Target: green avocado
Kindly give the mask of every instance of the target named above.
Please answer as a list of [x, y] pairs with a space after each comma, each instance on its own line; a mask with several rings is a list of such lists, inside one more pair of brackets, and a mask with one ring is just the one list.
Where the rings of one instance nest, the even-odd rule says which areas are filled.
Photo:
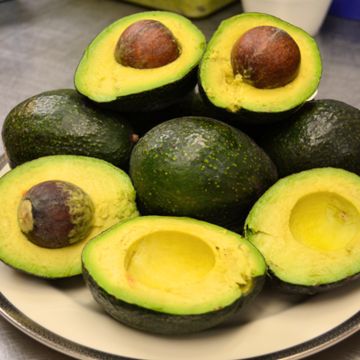
[[280, 180], [264, 193], [251, 210], [246, 220], [245, 229], [245, 238], [253, 243], [263, 255], [268, 265], [270, 275], [281, 288], [289, 292], [311, 294], [335, 288], [360, 277], [360, 176], [342, 169], [332, 168], [317, 168], [290, 175]]
[[276, 164], [280, 175], [284, 176], [304, 170], [320, 167], [340, 167], [360, 175], [360, 110], [341, 101], [329, 99], [309, 101], [285, 123], [280, 123], [269, 131], [263, 133], [258, 140]]
[[47, 278], [63, 278], [81, 274], [81, 252], [88, 240], [118, 222], [138, 215], [135, 200], [135, 192], [129, 177], [124, 171], [102, 160], [88, 157], [67, 155], [54, 155], [40, 158], [20, 165], [0, 178], [0, 260], [14, 268], [36, 276]]
[[253, 298], [261, 289], [265, 278], [266, 266], [263, 258], [254, 246], [239, 235], [218, 226], [194, 219], [160, 216], [142, 216], [124, 222], [113, 227], [91, 240], [86, 246], [82, 254], [83, 275], [95, 299], [111, 316], [130, 327], [149, 332], [170, 335], [196, 332], [216, 326], [236, 314], [245, 301]]
[[181, 15], [164, 11], [148, 11], [130, 15], [122, 18], [105, 28], [88, 46], [75, 73], [75, 86], [78, 91], [92, 100], [105, 106], [128, 112], [147, 111], [159, 110], [176, 102], [193, 89], [197, 81], [197, 68], [206, 46], [206, 39], [200, 30], [189, 20]]
[[201, 117], [182, 117], [163, 122], [150, 130], [141, 138], [134, 148], [131, 155], [129, 172], [136, 190], [141, 214], [160, 215], [187, 216], [207, 221], [235, 230], [242, 228], [244, 219], [251, 206], [264, 191], [277, 180], [277, 171], [273, 163], [264, 151], [250, 138], [239, 130], [217, 120]]
[[13, 108], [4, 121], [2, 132], [2, 137], [7, 156], [12, 167], [43, 156], [68, 154], [73, 155], [79, 155], [100, 158], [122, 168], [127, 168], [131, 150], [137, 139], [130, 124], [119, 115], [106, 111], [97, 109], [84, 97], [71, 89], [59, 89], [38, 94], [24, 101]]
[[[311, 36], [301, 29], [278, 18], [266, 14], [256, 13], [244, 13], [232, 17], [223, 21], [213, 35], [208, 44], [200, 65], [199, 78], [200, 90], [207, 104], [231, 115], [233, 119], [243, 123], [267, 123], [281, 120], [287, 117], [315, 93], [320, 81], [322, 70], [322, 63], [319, 50], [315, 41]], [[241, 42], [242, 46], [248, 45], [240, 54], [244, 54], [239, 71], [239, 56], [236, 52], [236, 44], [255, 29], [257, 32], [248, 43]], [[287, 66], [295, 55], [295, 49], [297, 62], [287, 70], [292, 76], [285, 79]], [[289, 48], [289, 44], [281, 42], [283, 38], [293, 45], [294, 51], [287, 53], [283, 50]], [[274, 70], [283, 52], [283, 62]], [[270, 29], [270, 35], [262, 33], [262, 29]], [[277, 82], [283, 76], [285, 81]]]

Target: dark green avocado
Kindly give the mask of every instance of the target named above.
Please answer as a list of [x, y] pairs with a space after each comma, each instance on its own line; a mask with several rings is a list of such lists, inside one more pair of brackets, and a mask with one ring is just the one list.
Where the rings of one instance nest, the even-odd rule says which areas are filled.
[[99, 159], [81, 156], [65, 155], [55, 155], [32, 160], [16, 167], [0, 178], [0, 260], [13, 268], [35, 276], [52, 279], [68, 277], [81, 274], [81, 252], [87, 241], [118, 222], [138, 215], [135, 200], [135, 192], [129, 177], [125, 172], [109, 163]]
[[89, 98], [105, 107], [113, 108], [121, 112], [153, 111], [162, 109], [179, 101], [196, 86], [197, 78], [197, 68], [206, 46], [206, 39], [200, 30], [188, 19], [178, 14], [164, 11], [147, 11], [126, 16], [116, 21], [104, 29], [88, 46], [75, 73], [75, 86], [78, 91]]
[[259, 138], [260, 143], [276, 164], [280, 175], [284, 176], [304, 170], [319, 167], [339, 167], [360, 174], [360, 110], [341, 101], [329, 99], [315, 100], [307, 103], [286, 122], [273, 127], [270, 131], [263, 133]]
[[208, 223], [194, 219], [160, 216], [143, 216], [119, 224], [93, 239], [85, 248], [82, 254], [83, 276], [95, 299], [109, 315], [126, 325], [146, 332], [168, 335], [176, 335], [197, 332], [213, 327], [233, 317], [241, 308], [244, 302], [250, 301], [261, 291], [265, 278], [266, 266], [263, 258], [256, 248], [238, 234]]
[[266, 191], [255, 204], [251, 210], [245, 222], [245, 237], [257, 247], [264, 257], [269, 269], [269, 274], [275, 285], [288, 292], [304, 294], [314, 294], [342, 286], [360, 278], [360, 176], [342, 169], [328, 167], [307, 170], [282, 178]]
[[5, 119], [2, 131], [2, 138], [11, 167], [14, 167], [23, 163], [43, 156], [67, 154], [74, 155], [81, 155], [99, 158], [109, 162], [119, 167], [127, 168], [131, 150], [137, 139], [130, 124], [119, 115], [97, 108], [84, 97], [72, 89], [59, 89], [38, 94], [24, 101], [13, 108]]
[[143, 214], [160, 215], [188, 216], [218, 224], [228, 228], [235, 229], [241, 228], [246, 214], [251, 206], [262, 193], [277, 180], [277, 172], [275, 166], [265, 152], [250, 138], [239, 130], [217, 120], [201, 117], [182, 117], [163, 122], [146, 133], [134, 147], [130, 161], [130, 174], [136, 190], [138, 203]]

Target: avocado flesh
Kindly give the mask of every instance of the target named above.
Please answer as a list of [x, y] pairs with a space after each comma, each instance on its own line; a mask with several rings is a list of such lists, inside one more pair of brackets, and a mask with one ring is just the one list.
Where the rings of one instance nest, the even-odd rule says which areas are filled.
[[341, 169], [331, 168], [320, 168], [305, 171], [289, 176], [280, 180], [274, 185], [259, 199], [250, 212], [245, 224], [246, 238], [254, 244], [264, 256], [272, 274], [283, 282], [296, 285], [314, 287], [330, 284], [339, 285], [344, 280], [360, 273], [360, 179], [357, 175]]
[[[12, 267], [37, 276], [49, 278], [60, 278], [81, 274], [81, 251], [88, 240], [107, 228], [124, 219], [138, 215], [135, 203], [135, 192], [127, 175], [121, 170], [101, 160], [86, 157], [66, 155], [62, 156], [58, 155], [41, 158], [21, 165], [7, 173], [0, 180], [0, 196], [1, 200], [0, 215], [0, 259]], [[22, 197], [23, 193], [36, 184], [50, 179], [62, 180], [78, 185], [89, 195], [94, 205], [94, 211], [92, 228], [84, 239], [70, 246], [56, 249], [50, 249], [38, 246], [29, 241], [19, 227], [17, 215], [17, 209]]]
[[121, 301], [146, 309], [172, 315], [198, 315], [216, 311], [230, 305], [254, 291], [255, 279], [263, 276], [266, 270], [264, 261], [259, 252], [239, 235], [214, 225], [189, 218], [150, 216], [143, 216], [118, 225], [89, 242], [85, 248], [82, 256], [84, 268], [96, 284], [110, 296]]
[[[206, 42], [204, 35], [187, 19], [174, 13], [162, 11], [149, 11], [128, 16], [115, 22], [103, 30], [91, 43], [86, 50], [75, 73], [75, 86], [80, 93], [97, 102], [110, 102], [124, 96], [146, 92], [175, 82], [185, 77], [199, 62], [205, 48]], [[128, 26], [142, 19], [156, 20], [167, 26], [181, 45], [181, 54], [176, 60], [160, 68], [148, 69], [137, 69], [121, 65], [115, 59], [114, 52], [119, 37]]]
[[[319, 50], [313, 38], [301, 29], [270, 15], [255, 13], [245, 13], [230, 18], [222, 22], [214, 34], [209, 43], [200, 65], [200, 80], [201, 86], [210, 102], [217, 107], [224, 109], [230, 112], [235, 113], [243, 109], [255, 112], [264, 112], [277, 113], [292, 109], [300, 105], [313, 95], [317, 88], [321, 78], [322, 66]], [[241, 75], [234, 76], [230, 59], [232, 47], [238, 38], [247, 31], [258, 26], [274, 26], [284, 30], [295, 40], [299, 47], [301, 55], [301, 61], [298, 74], [294, 80], [284, 86], [271, 89], [259, 89], [243, 81]]]

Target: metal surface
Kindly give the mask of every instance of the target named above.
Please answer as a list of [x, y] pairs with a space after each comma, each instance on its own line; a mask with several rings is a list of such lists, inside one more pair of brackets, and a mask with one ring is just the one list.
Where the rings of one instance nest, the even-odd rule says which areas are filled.
[[[127, 14], [145, 10], [143, 8], [118, 1], [94, 0], [60, 0], [56, 1], [46, 0], [13, 0], [0, 3], [0, 127], [7, 113], [18, 103], [28, 97], [46, 90], [68, 87], [73, 87], [73, 74], [84, 48], [98, 32], [113, 21]], [[316, 38], [323, 56], [324, 68], [323, 76], [317, 98], [331, 98], [343, 101], [360, 108], [360, 22], [352, 21], [328, 16], [319, 34]], [[0, 317], [0, 360], [43, 359], [64, 360], [70, 358], [44, 346], [22, 333], [13, 326]], [[359, 332], [331, 348], [308, 358], [314, 360], [336, 359], [355, 360], [360, 359], [360, 334]], [[208, 18], [194, 22], [209, 36], [222, 20], [241, 11], [241, 5], [237, 2]], [[0, 141], [0, 154], [4, 147]]]

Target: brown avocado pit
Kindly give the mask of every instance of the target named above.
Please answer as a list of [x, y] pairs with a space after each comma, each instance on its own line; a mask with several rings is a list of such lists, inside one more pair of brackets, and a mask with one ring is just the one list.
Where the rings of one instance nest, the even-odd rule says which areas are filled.
[[257, 88], [268, 89], [280, 87], [285, 85], [295, 79], [298, 73], [301, 59], [300, 51], [298, 45], [290, 35], [282, 29], [272, 26], [259, 26], [251, 29], [244, 33], [235, 43], [232, 49], [231, 56], [231, 63], [234, 75], [240, 74], [245, 82], [250, 84]]
[[122, 65], [138, 69], [148, 69], [161, 67], [170, 63], [177, 59], [180, 55], [180, 47], [176, 39], [171, 31], [159, 21], [144, 19], [136, 22], [129, 26], [121, 35], [115, 49], [115, 58], [118, 63]]
[[21, 230], [31, 242], [39, 246], [47, 248], [60, 248], [71, 245], [85, 238], [91, 229], [94, 211], [94, 207], [90, 197], [80, 187], [68, 182], [56, 180], [50, 180], [35, 185], [26, 192], [19, 203], [18, 210], [18, 223]]

